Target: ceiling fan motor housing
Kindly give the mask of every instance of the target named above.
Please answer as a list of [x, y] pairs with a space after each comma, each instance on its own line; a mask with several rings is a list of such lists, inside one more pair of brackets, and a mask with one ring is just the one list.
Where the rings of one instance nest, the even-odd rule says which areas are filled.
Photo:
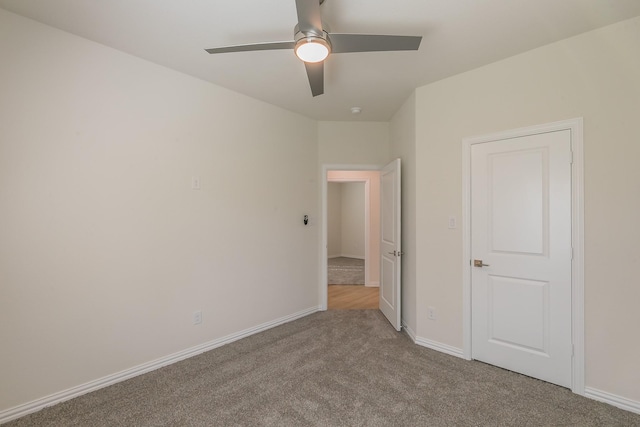
[[300, 28], [296, 25], [294, 29], [294, 38], [295, 44], [294, 51], [297, 57], [305, 62], [322, 62], [331, 52], [332, 48], [328, 32], [323, 29], [320, 34], [309, 31], [304, 33], [298, 29]]

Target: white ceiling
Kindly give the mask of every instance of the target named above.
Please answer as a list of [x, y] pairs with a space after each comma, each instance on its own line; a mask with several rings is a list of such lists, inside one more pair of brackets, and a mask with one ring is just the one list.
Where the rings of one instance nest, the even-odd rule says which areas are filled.
[[[415, 88], [555, 41], [619, 21], [640, 15], [640, 0], [326, 0], [322, 6], [323, 20], [333, 32], [420, 35], [424, 37], [419, 51], [335, 54], [325, 62], [325, 94], [315, 98], [311, 96], [303, 64], [288, 50], [234, 53], [215, 55], [206, 54], [205, 48], [257, 42], [292, 40], [296, 17], [295, 0], [0, 0], [2, 8], [103, 44], [315, 119], [324, 120], [389, 120]], [[355, 117], [349, 112], [352, 106], [362, 107], [362, 113]]]

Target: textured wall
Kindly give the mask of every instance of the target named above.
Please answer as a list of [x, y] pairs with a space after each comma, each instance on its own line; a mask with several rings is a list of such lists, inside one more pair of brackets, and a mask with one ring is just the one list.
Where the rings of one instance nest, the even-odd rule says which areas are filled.
[[[640, 19], [636, 18], [556, 43], [417, 89], [416, 94], [416, 141], [417, 221], [414, 230], [417, 236], [417, 333], [422, 337], [458, 348], [462, 348], [462, 240], [461, 229], [449, 230], [446, 223], [449, 215], [462, 216], [461, 144], [462, 138], [578, 117], [584, 117], [585, 185], [585, 265], [586, 385], [640, 402], [640, 371], [637, 365], [640, 358], [640, 340], [636, 339], [633, 326], [640, 323], [638, 274], [640, 227], [634, 226], [640, 210], [640, 170], [637, 165], [640, 154], [640, 129], [637, 124], [640, 105]], [[426, 305], [437, 307], [438, 321], [427, 320]]]
[[[318, 233], [315, 225], [303, 226], [302, 215], [318, 216], [317, 122], [0, 10], [0, 271], [0, 410], [49, 395], [318, 305]], [[203, 324], [194, 327], [191, 314], [202, 309]], [[191, 190], [193, 176], [199, 176], [201, 190]]]

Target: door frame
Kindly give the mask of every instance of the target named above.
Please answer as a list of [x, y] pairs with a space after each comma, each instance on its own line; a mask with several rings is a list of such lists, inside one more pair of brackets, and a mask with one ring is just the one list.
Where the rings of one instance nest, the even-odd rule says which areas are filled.
[[[364, 275], [365, 273], [364, 285], [370, 288], [370, 275], [368, 266], [370, 265], [370, 226], [371, 222], [370, 201], [370, 186], [371, 178], [362, 178], [358, 179], [354, 178], [334, 178], [332, 179], [326, 178], [327, 183], [364, 183], [365, 212], [364, 227], [365, 232], [364, 239], [365, 253], [364, 258], [365, 264]], [[327, 226], [327, 233], [329, 231]], [[327, 203], [327, 209], [328, 207], [328, 201]]]
[[[328, 242], [327, 211], [327, 186], [328, 182], [327, 175], [328, 171], [380, 171], [382, 166], [376, 165], [360, 165], [338, 164], [323, 164], [321, 168], [321, 217], [319, 258], [320, 271], [319, 278], [319, 298], [321, 311], [326, 311], [328, 303], [327, 299], [328, 289], [328, 274], [327, 270], [328, 266], [327, 259], [328, 254], [327, 249]], [[368, 229], [365, 238], [366, 251], [365, 258], [367, 258], [369, 251], [367, 243], [369, 242]], [[351, 182], [362, 182], [365, 180], [351, 180]], [[369, 195], [366, 194], [364, 199], [369, 200]], [[365, 274], [368, 278], [368, 274], [365, 267]], [[334, 181], [337, 182], [347, 182], [345, 181]]]
[[468, 360], [472, 359], [471, 277], [471, 184], [471, 146], [475, 144], [564, 130], [569, 130], [571, 134], [572, 168], [571, 200], [572, 204], [572, 261], [571, 270], [572, 340], [573, 348], [571, 389], [575, 394], [585, 395], [584, 312], [584, 167], [583, 144], [583, 117], [505, 131], [486, 135], [464, 138], [462, 142], [462, 163], [463, 205], [462, 220], [463, 252], [462, 263], [463, 293], [463, 357]]

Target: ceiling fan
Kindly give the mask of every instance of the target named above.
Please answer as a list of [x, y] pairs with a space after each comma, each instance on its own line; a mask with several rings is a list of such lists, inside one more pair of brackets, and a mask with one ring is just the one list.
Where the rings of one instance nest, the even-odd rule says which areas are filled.
[[320, 6], [325, 0], [295, 0], [298, 19], [298, 23], [294, 29], [294, 41], [257, 43], [206, 49], [208, 53], [213, 54], [233, 52], [287, 49], [293, 49], [297, 57], [303, 61], [306, 69], [312, 94], [314, 97], [324, 93], [324, 61], [330, 54], [358, 52], [389, 51], [417, 50], [422, 40], [422, 36], [379, 35], [363, 34], [350, 34], [332, 33], [327, 26], [322, 24]]

